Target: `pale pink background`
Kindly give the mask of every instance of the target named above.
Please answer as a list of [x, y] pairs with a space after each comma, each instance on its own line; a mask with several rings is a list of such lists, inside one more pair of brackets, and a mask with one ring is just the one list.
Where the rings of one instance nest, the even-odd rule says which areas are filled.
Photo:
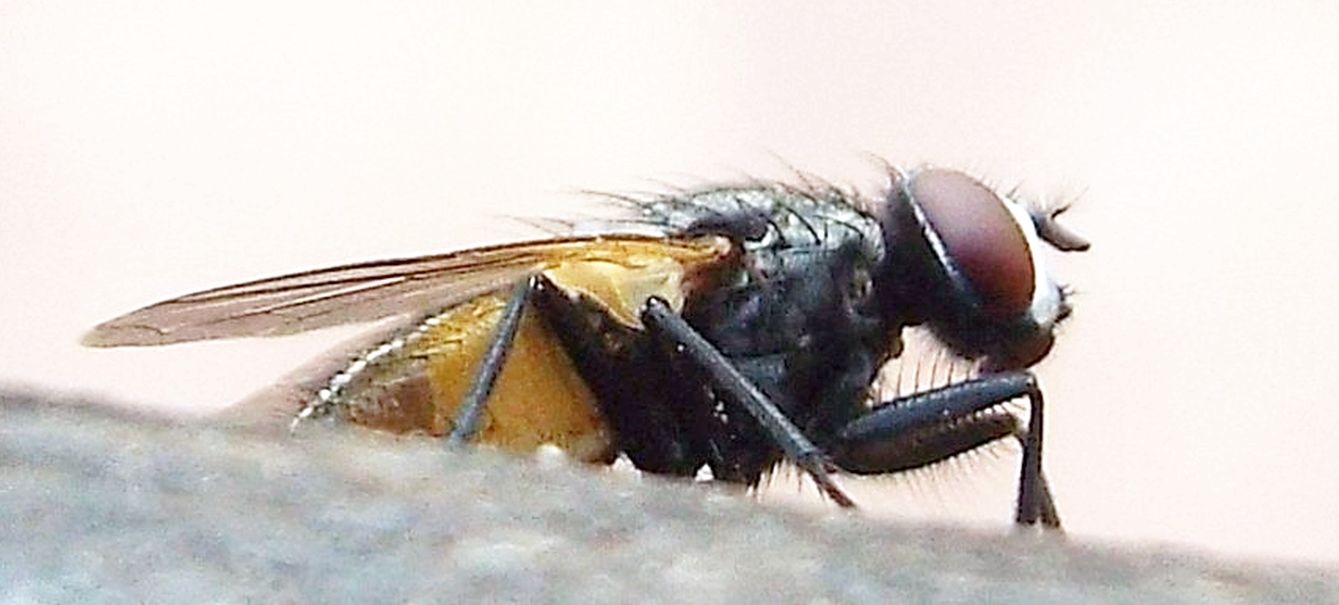
[[[1079, 536], [1185, 543], [1230, 553], [1339, 562], [1336, 330], [1336, 211], [1339, 194], [1339, 9], [1318, 2], [1231, 8], [1221, 3], [1004, 3], [844, 3], [840, 10], [772, 2], [629, 9], [616, 2], [562, 7], [445, 8], [438, 2], [7, 2], [0, 4], [0, 379], [201, 412], [227, 405], [350, 334], [329, 332], [281, 340], [197, 344], [158, 349], [97, 351], [76, 346], [81, 331], [103, 319], [171, 295], [251, 278], [351, 261], [427, 253], [527, 234], [525, 227], [490, 215], [563, 214], [579, 189], [652, 189], [753, 175], [786, 176], [788, 163], [838, 182], [877, 188], [876, 154], [903, 165], [930, 162], [960, 166], [1040, 198], [1081, 198], [1068, 223], [1096, 242], [1091, 254], [1055, 260], [1059, 273], [1081, 291], [1075, 317], [1040, 372], [1050, 395], [1048, 470], [1070, 531]], [[878, 514], [943, 515], [1004, 527], [1014, 462], [981, 457], [939, 472], [891, 482], [892, 494], [869, 502]]]

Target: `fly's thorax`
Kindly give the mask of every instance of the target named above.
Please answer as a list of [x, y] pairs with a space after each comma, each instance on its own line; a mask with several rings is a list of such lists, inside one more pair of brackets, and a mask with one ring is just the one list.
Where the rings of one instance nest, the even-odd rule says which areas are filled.
[[642, 220], [672, 234], [711, 234], [726, 237], [733, 241], [740, 255], [735, 272], [720, 276], [717, 286], [741, 288], [766, 285], [770, 281], [807, 278], [819, 274], [861, 310], [872, 309], [874, 277], [885, 260], [885, 244], [878, 219], [864, 208], [869, 204], [854, 194], [832, 187], [795, 187], [777, 183], [746, 187], [721, 187], [645, 201], [641, 206]]
[[876, 264], [884, 254], [879, 222], [862, 209], [863, 202], [853, 194], [833, 188], [805, 189], [776, 184], [750, 187], [723, 187], [650, 200], [640, 205], [644, 221], [656, 225], [671, 234], [713, 234], [725, 236], [738, 243], [758, 263], [772, 253], [788, 250], [833, 250], [854, 245], [860, 249], [859, 254]]
[[961, 171], [934, 168], [891, 175], [890, 189], [879, 212], [890, 257], [885, 272], [886, 298], [907, 323], [925, 323], [958, 354], [972, 358], [985, 358], [987, 368], [1022, 368], [1039, 360], [1051, 349], [1054, 326], [1070, 312], [1063, 292], [1045, 268], [1038, 225], [1055, 217], [1032, 213], [1019, 202], [999, 194]]
[[[730, 238], [741, 252], [736, 272], [714, 289], [690, 300], [684, 311], [686, 319], [801, 426], [835, 423], [862, 410], [873, 375], [899, 344], [877, 305], [876, 277], [886, 255], [879, 220], [864, 209], [865, 202], [841, 190], [768, 185], [752, 187], [718, 188], [651, 201], [642, 208], [648, 222], [660, 224], [669, 232], [718, 234]], [[752, 442], [749, 420], [726, 421], [740, 442]]]
[[[479, 296], [432, 315], [353, 360], [346, 368], [330, 378], [301, 416], [327, 412], [371, 428], [399, 433], [416, 432], [439, 436], [451, 431], [456, 413], [506, 305], [504, 293]], [[528, 452], [549, 443], [567, 450], [574, 458], [590, 461], [605, 461], [613, 451], [613, 438], [596, 406], [594, 398], [563, 349], [544, 322], [527, 309], [490, 396], [478, 435], [479, 442], [518, 452]]]

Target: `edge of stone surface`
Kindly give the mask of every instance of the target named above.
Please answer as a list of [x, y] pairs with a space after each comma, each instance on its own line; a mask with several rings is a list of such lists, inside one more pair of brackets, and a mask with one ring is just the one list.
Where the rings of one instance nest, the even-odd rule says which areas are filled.
[[522, 460], [485, 453], [447, 453], [430, 440], [393, 437], [316, 422], [291, 439], [211, 426], [199, 420], [161, 417], [83, 397], [43, 394], [36, 389], [0, 388], [0, 506], [7, 520], [0, 528], [0, 600], [66, 600], [94, 595], [169, 602], [209, 594], [212, 600], [490, 599], [601, 602], [866, 602], [896, 600], [966, 600], [986, 602], [1321, 602], [1339, 597], [1339, 579], [1333, 570], [1299, 565], [1236, 561], [1163, 547], [1135, 548], [1025, 534], [1003, 535], [953, 528], [889, 524], [842, 513], [811, 515], [759, 505], [734, 491], [695, 487], [629, 473], [595, 471], [550, 457]]

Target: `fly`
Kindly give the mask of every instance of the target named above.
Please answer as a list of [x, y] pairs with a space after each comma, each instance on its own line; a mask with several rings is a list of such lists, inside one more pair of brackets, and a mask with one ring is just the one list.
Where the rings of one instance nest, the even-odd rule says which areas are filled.
[[[714, 188], [629, 202], [637, 235], [617, 232], [497, 245], [420, 258], [380, 261], [299, 273], [198, 292], [149, 306], [99, 325], [83, 339], [89, 347], [136, 346], [249, 336], [276, 336], [347, 323], [402, 317], [394, 333], [351, 358], [343, 367], [298, 379], [281, 402], [294, 421], [328, 414], [381, 430], [439, 435], [452, 445], [475, 441], [522, 452], [550, 442], [587, 462], [609, 463], [622, 454], [643, 471], [689, 477], [708, 467], [714, 479], [752, 485], [783, 459], [800, 467], [838, 505], [855, 506], [833, 478], [835, 472], [884, 475], [926, 466], [1002, 439], [1017, 439], [1023, 449], [1015, 523], [1059, 528], [1060, 522], [1042, 468], [1043, 395], [1029, 367], [1050, 352], [1055, 326], [1071, 313], [1066, 294], [1043, 268], [1043, 243], [1062, 251], [1086, 250], [1089, 244], [1056, 223], [1057, 210], [1031, 210], [958, 170], [930, 168], [906, 173], [890, 169], [888, 190], [872, 201], [827, 186], [756, 185]], [[902, 329], [924, 324], [959, 357], [980, 361], [984, 373], [969, 380], [871, 405], [878, 372], [902, 351]], [[1003, 406], [1020, 397], [1029, 401], [1026, 421]]]

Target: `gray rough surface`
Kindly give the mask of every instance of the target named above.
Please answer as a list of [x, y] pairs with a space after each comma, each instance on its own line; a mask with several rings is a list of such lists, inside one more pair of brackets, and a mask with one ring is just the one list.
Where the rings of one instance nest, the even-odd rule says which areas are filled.
[[10, 390], [0, 393], [0, 602], [321, 602], [774, 603], [942, 602], [947, 603], [1308, 603], [1339, 602], [1339, 573], [1318, 568], [1235, 562], [1165, 550], [1128, 550], [1032, 535], [994, 536], [959, 530], [882, 524], [846, 514], [815, 516], [770, 509], [732, 494], [566, 465], [443, 451], [427, 440], [394, 438], [313, 423], [291, 439], [165, 420], [91, 404]]

